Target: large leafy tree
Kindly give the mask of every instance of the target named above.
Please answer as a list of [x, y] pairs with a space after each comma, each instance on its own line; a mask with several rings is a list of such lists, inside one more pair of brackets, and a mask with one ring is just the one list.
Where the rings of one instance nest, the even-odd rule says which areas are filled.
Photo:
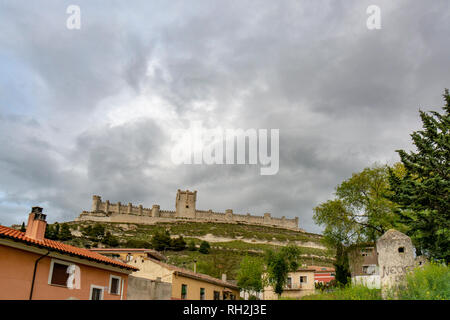
[[264, 266], [262, 262], [258, 259], [252, 257], [246, 256], [241, 261], [239, 270], [237, 275], [238, 285], [242, 290], [249, 292], [260, 292], [263, 288], [263, 284], [262, 277], [264, 270]]
[[282, 293], [287, 281], [287, 277], [289, 272], [293, 272], [297, 270], [299, 266], [298, 262], [300, 254], [300, 250], [297, 246], [289, 245], [290, 246], [282, 247], [279, 251], [267, 250], [265, 256], [267, 271], [265, 282], [266, 282], [273, 287], [275, 293], [277, 293], [280, 297]]
[[385, 197], [390, 192], [387, 166], [376, 165], [354, 174], [336, 187], [335, 199], [327, 201], [315, 207], [313, 219], [317, 224], [325, 227], [323, 233], [325, 243], [336, 250], [336, 258], [335, 265], [337, 281], [341, 284], [346, 284], [350, 275], [348, 257], [348, 249], [351, 245], [369, 241], [373, 242], [387, 230], [397, 225], [398, 220], [393, 212], [396, 205]]
[[418, 251], [434, 259], [444, 259], [448, 263], [450, 259], [450, 200], [449, 196], [450, 184], [450, 96], [447, 88], [444, 93], [445, 105], [443, 109], [443, 113], [419, 111], [423, 126], [423, 130], [415, 131], [410, 135], [417, 150], [409, 152], [402, 150], [396, 150], [407, 173], [401, 177], [390, 171], [390, 182], [393, 193], [390, 198], [401, 206], [397, 211], [401, 219], [408, 227], [407, 234], [411, 236]]

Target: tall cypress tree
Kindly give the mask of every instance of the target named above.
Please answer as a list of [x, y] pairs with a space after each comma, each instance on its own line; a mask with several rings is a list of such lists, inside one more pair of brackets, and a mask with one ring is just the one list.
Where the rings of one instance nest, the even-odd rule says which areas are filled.
[[409, 229], [408, 233], [412, 238], [419, 254], [425, 254], [434, 259], [443, 259], [448, 263], [450, 259], [450, 200], [449, 196], [450, 186], [450, 101], [449, 90], [446, 89], [443, 95], [446, 103], [443, 109], [444, 113], [419, 111], [423, 125], [423, 129], [412, 133], [411, 136], [417, 151], [408, 153], [403, 150], [397, 150], [407, 173], [403, 178], [396, 175], [390, 170], [390, 184], [394, 194], [391, 199], [400, 205], [398, 212], [402, 221]]

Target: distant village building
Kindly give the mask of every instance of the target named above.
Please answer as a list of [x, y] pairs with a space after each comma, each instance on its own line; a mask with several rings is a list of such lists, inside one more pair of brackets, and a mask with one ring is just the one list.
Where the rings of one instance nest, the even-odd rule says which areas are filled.
[[361, 284], [366, 286], [370, 288], [380, 288], [380, 279], [378, 261], [378, 256], [376, 247], [376, 243], [364, 243], [362, 244], [354, 245], [349, 248], [348, 252], [350, 272], [351, 272], [352, 283], [357, 284]]
[[43, 300], [76, 299], [89, 300], [125, 300], [127, 296], [128, 275], [138, 270], [138, 268], [85, 249], [79, 248], [45, 238], [46, 222], [46, 215], [42, 213], [42, 207], [33, 207], [28, 219], [26, 233], [0, 225], [0, 299], [17, 300], [32, 300], [36, 299]]
[[270, 213], [266, 213], [262, 216], [256, 216], [249, 213], [243, 214], [234, 214], [232, 209], [228, 209], [223, 212], [215, 212], [211, 210], [204, 211], [196, 209], [197, 191], [187, 191], [178, 190], [176, 196], [175, 207], [175, 211], [160, 210], [160, 206], [156, 204], [149, 208], [142, 207], [144, 205], [134, 206], [131, 202], [124, 206], [119, 202], [110, 204], [109, 200], [103, 201], [100, 196], [94, 194], [91, 211], [83, 211], [76, 220], [77, 221], [119, 222], [123, 223], [154, 224], [158, 222], [170, 222], [182, 220], [190, 220], [200, 222], [245, 223], [243, 224], [263, 225], [288, 229], [298, 231], [304, 231], [298, 228], [298, 217], [291, 219], [284, 217], [279, 218], [272, 217]]
[[[306, 295], [313, 294], [315, 293], [315, 268], [303, 266], [296, 270], [298, 271], [288, 273], [287, 282], [282, 294], [281, 297], [296, 298], [298, 299]], [[262, 300], [277, 300], [278, 296], [275, 292], [272, 286], [267, 286], [263, 289]]]
[[135, 272], [131, 276], [150, 280], [159, 281], [163, 283], [170, 284], [171, 288], [171, 292], [170, 299], [175, 300], [236, 300], [239, 296], [239, 290], [238, 286], [227, 281], [226, 275], [223, 275], [221, 280], [214, 277], [165, 263], [159, 260], [146, 257], [148, 258], [136, 258], [128, 262], [132, 266], [136, 267], [140, 270]]

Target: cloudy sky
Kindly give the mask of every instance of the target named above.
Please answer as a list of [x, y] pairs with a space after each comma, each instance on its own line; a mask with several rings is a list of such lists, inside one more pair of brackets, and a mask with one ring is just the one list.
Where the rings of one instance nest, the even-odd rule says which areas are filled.
[[[230, 208], [237, 212], [261, 215], [270, 211], [274, 216], [299, 217], [301, 227], [312, 232], [321, 231], [312, 221], [312, 208], [333, 196], [335, 186], [352, 174], [374, 163], [393, 163], [399, 159], [395, 149], [412, 149], [409, 133], [420, 128], [418, 109], [440, 110], [443, 89], [450, 86], [450, 4], [448, 0], [414, 1], [345, 0], [277, 1], [132, 1], [133, 5], [124, 1], [36, 1], [0, 0], [0, 224], [8, 225], [25, 221], [32, 205], [42, 206], [50, 222], [73, 220], [82, 211], [90, 208], [93, 193], [115, 202], [150, 205], [159, 203], [162, 209], [174, 210], [176, 189], [198, 190], [197, 208], [221, 211]], [[171, 162], [172, 132], [178, 128], [188, 128], [193, 121], [199, 121], [204, 128], [280, 129], [280, 169], [277, 175], [261, 176], [258, 165], [176, 165]], [[381, 8], [382, 30], [368, 30], [366, 8], [373, 3]], [[81, 29], [72, 31], [66, 27], [67, 7], [73, 3], [81, 8]]]

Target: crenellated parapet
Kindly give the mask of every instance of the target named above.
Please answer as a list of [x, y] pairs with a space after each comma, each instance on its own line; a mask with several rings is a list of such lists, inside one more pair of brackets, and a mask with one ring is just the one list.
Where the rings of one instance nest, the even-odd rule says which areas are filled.
[[210, 209], [206, 211], [196, 209], [197, 191], [187, 191], [178, 190], [176, 196], [175, 211], [161, 210], [159, 205], [155, 204], [149, 209], [140, 204], [136, 206], [131, 203], [125, 205], [120, 202], [112, 203], [108, 200], [102, 201], [101, 196], [94, 195], [92, 199], [92, 204], [91, 211], [83, 211], [76, 220], [79, 221], [96, 221], [115, 222], [132, 223], [153, 224], [159, 222], [165, 222], [180, 219], [187, 220], [232, 223], [241, 223], [272, 226], [296, 230], [298, 230], [298, 217], [291, 219], [284, 217], [279, 218], [272, 217], [270, 213], [266, 213], [262, 216], [256, 216], [249, 213], [243, 214], [234, 213], [232, 209], [226, 209], [225, 212], [215, 212]]

